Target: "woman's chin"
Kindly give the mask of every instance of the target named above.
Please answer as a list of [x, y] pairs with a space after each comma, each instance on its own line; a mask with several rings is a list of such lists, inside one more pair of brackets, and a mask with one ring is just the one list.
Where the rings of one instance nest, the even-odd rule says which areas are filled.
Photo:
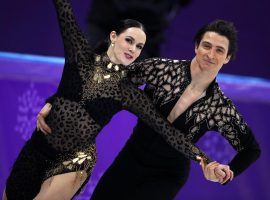
[[131, 60], [126, 59], [122, 60], [123, 65], [125, 65], [126, 66], [131, 64], [134, 60]]

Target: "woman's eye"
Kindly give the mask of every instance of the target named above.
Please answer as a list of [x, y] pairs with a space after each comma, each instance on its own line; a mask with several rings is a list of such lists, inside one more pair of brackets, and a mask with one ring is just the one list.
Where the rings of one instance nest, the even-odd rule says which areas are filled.
[[132, 40], [128, 38], [124, 39], [129, 43], [132, 44]]

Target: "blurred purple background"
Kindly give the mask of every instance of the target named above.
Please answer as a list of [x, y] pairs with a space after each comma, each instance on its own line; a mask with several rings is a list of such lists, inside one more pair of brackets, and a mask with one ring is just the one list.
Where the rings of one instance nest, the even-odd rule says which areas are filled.
[[[162, 46], [162, 55], [169, 58], [188, 59], [193, 58], [194, 52], [193, 35], [202, 25], [218, 18], [233, 21], [239, 31], [239, 50], [236, 60], [223, 67], [222, 72], [229, 74], [246, 75], [247, 77], [239, 76], [235, 77], [224, 75], [219, 78], [225, 92], [236, 104], [243, 115], [254, 131], [262, 149], [262, 156], [253, 166], [231, 183], [224, 187], [204, 180], [199, 165], [194, 165], [188, 183], [175, 199], [220, 199], [265, 200], [270, 199], [270, 189], [268, 181], [270, 177], [268, 167], [270, 163], [269, 157], [270, 148], [268, 143], [269, 132], [270, 92], [270, 80], [250, 78], [254, 76], [270, 79], [270, 61], [268, 57], [270, 41], [269, 12], [270, 5], [269, 1], [263, 0], [253, 1], [249, 0], [243, 1], [224, 0], [220, 1], [208, 0], [202, 1], [194, 0], [189, 6], [180, 10], [172, 24], [166, 32], [167, 39]], [[61, 75], [63, 59], [57, 58], [26, 56], [19, 54], [4, 54], [0, 52], [0, 101], [2, 106], [0, 114], [0, 192], [2, 192], [5, 180], [14, 161], [22, 145], [32, 132], [35, 125], [36, 115], [43, 104], [45, 98], [54, 92], [56, 88]], [[32, 0], [18, 1], [1, 1], [0, 12], [0, 51], [55, 56], [63, 56], [63, 48], [55, 13], [52, 1], [37, 1]], [[101, 134], [97, 139], [98, 144], [99, 160], [92, 178], [85, 193], [77, 199], [88, 199], [99, 178], [128, 138], [136, 119], [125, 111], [114, 118], [112, 122]], [[209, 137], [210, 132], [199, 144], [210, 154], [215, 155], [217, 160], [227, 161], [234, 153], [230, 146], [218, 135]], [[73, 6], [77, 18], [82, 29], [86, 31], [86, 16], [90, 6], [91, 0], [82, 0], [78, 1], [72, 0]], [[209, 142], [214, 145], [209, 147]]]
[[[269, 10], [270, 4], [269, 0], [237, 0], [222, 0], [218, 1], [212, 0], [194, 0], [187, 6], [180, 10], [167, 32], [167, 40], [164, 44], [162, 50], [162, 55], [171, 58], [192, 58], [194, 51], [193, 37], [196, 31], [203, 25], [216, 19], [224, 19], [234, 22], [239, 32], [239, 51], [237, 55], [237, 59], [224, 67], [223, 72], [228, 73], [270, 78], [270, 60], [268, 57], [270, 53], [269, 47], [270, 43], [270, 25], [269, 27], [270, 14]], [[44, 55], [63, 56], [62, 42], [60, 36], [53, 4], [51, 0], [45, 1], [28, 0], [20, 1], [8, 0], [10, 1], [2, 1], [0, 8], [0, 22], [1, 28], [0, 47], [0, 51], [17, 52]], [[86, 17], [91, 5], [91, 0], [82, 0], [78, 1], [72, 0], [73, 8], [79, 23], [83, 30], [87, 30], [86, 21]]]

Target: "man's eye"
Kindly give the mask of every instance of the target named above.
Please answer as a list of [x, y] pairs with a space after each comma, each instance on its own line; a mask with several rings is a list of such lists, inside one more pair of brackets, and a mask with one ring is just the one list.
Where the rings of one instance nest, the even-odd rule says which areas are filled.
[[202, 46], [206, 49], [210, 49], [212, 47], [209, 45], [204, 45]]
[[225, 51], [221, 49], [217, 49], [217, 52], [221, 54], [225, 53], [223, 52]]

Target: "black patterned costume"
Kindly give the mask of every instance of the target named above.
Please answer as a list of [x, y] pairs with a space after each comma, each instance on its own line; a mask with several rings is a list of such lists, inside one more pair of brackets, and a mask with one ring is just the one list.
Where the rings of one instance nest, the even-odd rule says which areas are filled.
[[[185, 183], [188, 178], [190, 167], [190, 160], [167, 144], [159, 134], [141, 120], [139, 120], [130, 138], [114, 161], [101, 178], [92, 196], [92, 200], [114, 199], [123, 200], [147, 200], [151, 199], [160, 200], [168, 200], [173, 198]], [[231, 100], [224, 95], [215, 79], [207, 88], [205, 96], [196, 101], [179, 116], [175, 120], [172, 125], [184, 133], [186, 138], [194, 144], [208, 131], [215, 131], [220, 133], [230, 143], [237, 153], [231, 161], [229, 165], [235, 176], [237, 176], [257, 160], [260, 154], [260, 148], [252, 132], [236, 109]], [[156, 80], [156, 85], [150, 84], [146, 85], [145, 90], [146, 94], [155, 104], [157, 110], [165, 117], [167, 117], [187, 87], [191, 82], [190, 61], [184, 61], [156, 58], [158, 59], [150, 59], [152, 64], [146, 69], [159, 68], [160, 70], [153, 74], [148, 78]], [[139, 72], [134, 69], [137, 79]], [[141, 75], [143, 83], [143, 75]]]
[[[65, 50], [65, 63], [61, 80], [57, 92], [51, 99], [52, 107], [51, 111], [46, 120], [48, 124], [52, 129], [52, 134], [45, 135], [41, 132], [36, 130], [23, 148], [14, 164], [12, 171], [7, 181], [6, 192], [8, 199], [33, 199], [37, 194], [43, 181], [52, 176], [69, 172], [73, 172], [84, 170], [90, 175], [96, 160], [95, 138], [102, 128], [109, 122], [113, 115], [121, 110], [125, 109], [135, 114], [143, 121], [160, 134], [171, 145], [190, 159], [196, 160], [196, 156], [200, 156], [205, 158], [208, 162], [212, 161], [197, 148], [185, 139], [183, 134], [179, 131], [171, 126], [166, 119], [156, 112], [154, 107], [149, 99], [145, 96], [143, 92], [137, 88], [137, 83], [141, 83], [146, 81], [154, 85], [158, 85], [157, 79], [150, 75], [163, 71], [158, 68], [153, 67], [156, 60], [152, 59], [147, 60], [143, 63], [135, 64], [127, 67], [111, 63], [106, 54], [98, 55], [93, 53], [86, 39], [79, 30], [74, 18], [69, 1], [67, 0], [54, 0], [57, 12]], [[145, 69], [149, 70], [141, 71]]]

